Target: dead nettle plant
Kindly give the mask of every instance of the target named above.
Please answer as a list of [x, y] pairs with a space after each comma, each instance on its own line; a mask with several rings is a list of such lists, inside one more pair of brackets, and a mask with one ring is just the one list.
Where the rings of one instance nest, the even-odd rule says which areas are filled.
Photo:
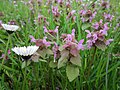
[[[45, 37], [42, 39], [36, 39], [31, 35], [30, 34], [31, 42], [34, 42], [39, 48], [35, 54], [30, 58], [35, 62], [37, 62], [46, 60], [46, 62], [49, 62], [49, 66], [53, 68], [57, 68], [59, 69], [63, 67], [67, 68], [66, 69], [66, 74], [70, 82], [74, 80], [75, 78], [79, 76], [79, 68], [81, 67], [81, 63], [82, 59], [80, 55], [80, 52], [82, 52], [82, 50], [87, 50], [92, 48], [93, 47], [103, 50], [105, 50], [110, 43], [111, 41], [112, 43], [113, 39], [106, 39], [107, 33], [108, 29], [109, 31], [108, 23], [103, 24], [102, 20], [99, 21], [101, 22], [97, 22], [92, 26], [94, 30], [90, 32], [89, 30], [86, 30], [87, 34], [88, 33], [86, 37], [88, 39], [84, 45], [83, 46], [84, 40], [85, 39], [81, 39], [80, 41], [77, 41], [75, 38], [75, 29], [73, 29], [71, 34], [62, 34], [59, 38], [61, 39], [58, 41], [62, 42], [58, 44], [57, 41], [58, 30], [59, 26], [55, 26], [57, 27], [53, 30], [48, 30], [47, 27], [44, 26], [43, 29], [44, 29]], [[48, 60], [48, 58], [53, 58], [53, 60], [51, 61]]]

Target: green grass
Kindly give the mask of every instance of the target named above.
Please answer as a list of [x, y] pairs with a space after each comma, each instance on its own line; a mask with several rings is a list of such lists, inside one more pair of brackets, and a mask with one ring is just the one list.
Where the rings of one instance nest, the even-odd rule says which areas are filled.
[[[89, 50], [80, 51], [82, 66], [78, 68], [80, 69], [79, 75], [76, 79], [71, 82], [69, 82], [69, 81], [66, 74], [65, 67], [59, 69], [57, 68], [53, 68], [49, 67], [49, 62], [53, 60], [53, 56], [48, 56], [46, 60], [48, 62], [31, 62], [30, 65], [25, 68], [21, 68], [23, 63], [20, 57], [18, 57], [12, 50], [10, 55], [7, 54], [7, 50], [12, 48], [15, 46], [23, 46], [34, 45], [30, 41], [29, 35], [33, 35], [36, 38], [41, 38], [41, 40], [44, 36], [44, 32], [43, 28], [44, 24], [42, 19], [41, 23], [34, 24], [34, 19], [36, 19], [39, 13], [42, 15], [44, 15], [49, 23], [48, 29], [54, 29], [58, 24], [59, 28], [59, 34], [56, 40], [57, 43], [61, 44], [61, 40], [60, 42], [59, 37], [62, 33], [71, 33], [71, 31], [74, 27], [76, 30], [76, 38], [78, 41], [82, 39], [86, 39], [86, 33], [82, 28], [82, 26], [86, 23], [82, 23], [82, 22], [78, 13], [82, 8], [79, 3], [73, 2], [71, 6], [73, 7], [71, 8], [76, 10], [75, 16], [76, 14], [76, 22], [72, 22], [72, 20], [66, 20], [67, 13], [65, 9], [65, 6], [61, 7], [59, 5], [59, 10], [62, 10], [61, 17], [59, 17], [60, 22], [56, 23], [54, 20], [54, 17], [51, 11], [53, 7], [49, 6], [46, 6], [45, 3], [46, 0], [43, 0], [44, 3], [43, 3], [39, 6], [37, 2], [34, 3], [34, 15], [29, 8], [29, 5], [25, 5], [19, 0], [17, 0], [17, 6], [14, 6], [13, 1], [11, 0], [1, 0], [0, 3], [0, 12], [4, 12], [4, 16], [0, 18], [3, 22], [3, 23], [7, 23], [11, 20], [15, 20], [20, 27], [19, 31], [18, 31], [14, 33], [10, 36], [6, 33], [6, 31], [2, 29], [0, 29], [0, 54], [5, 53], [9, 58], [8, 60], [0, 59], [0, 90], [58, 90], [55, 88], [59, 88], [61, 90], [120, 90], [120, 36], [120, 27], [115, 30], [114, 29], [114, 28], [119, 21], [115, 21], [119, 17], [120, 19], [120, 1], [118, 0], [110, 0], [110, 3], [113, 9], [103, 10], [100, 7], [99, 9], [95, 19], [90, 23], [89, 24], [91, 25], [96, 22], [103, 18], [101, 14], [104, 12], [108, 12], [114, 15], [114, 17], [112, 21], [112, 26], [108, 32], [108, 34], [107, 38], [112, 38], [115, 40], [107, 47], [108, 48], [104, 51], [98, 49], [92, 48]], [[92, 28], [90, 27], [86, 29], [88, 29], [92, 30]], [[48, 9], [50, 9], [50, 13], [48, 13]], [[90, 5], [88, 9], [91, 9]], [[93, 1], [97, 1], [95, 0], [90, 0]], [[54, 5], [56, 5], [55, 2]]]

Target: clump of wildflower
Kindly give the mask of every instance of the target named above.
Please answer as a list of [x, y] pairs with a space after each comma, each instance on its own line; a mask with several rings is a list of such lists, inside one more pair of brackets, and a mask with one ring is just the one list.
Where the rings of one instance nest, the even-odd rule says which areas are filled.
[[108, 28], [109, 30], [108, 23], [103, 24], [103, 20], [99, 20], [101, 21], [95, 23], [94, 25], [93, 23], [93, 27], [96, 31], [100, 31], [107, 34], [106, 30], [107, 32]]
[[[84, 48], [83, 44], [84, 40], [80, 40], [78, 43], [75, 39], [75, 29], [73, 29], [72, 32], [72, 34], [66, 34], [64, 38], [63, 39], [64, 43], [61, 47], [60, 50], [61, 56], [58, 62], [58, 65], [62, 59], [63, 60], [65, 61], [65, 63], [69, 62], [75, 65], [80, 66], [80, 57], [79, 52], [80, 50], [84, 50]], [[77, 61], [79, 63], [74, 62]], [[75, 61], [74, 60], [75, 58]]]
[[63, 34], [61, 35], [61, 39], [65, 42], [70, 42], [68, 41], [73, 42], [77, 42], [75, 38], [75, 29], [73, 29], [71, 34]]
[[39, 49], [38, 48], [37, 53], [43, 58], [45, 58], [46, 54], [54, 54], [52, 52], [48, 47], [52, 46], [51, 45], [51, 42], [49, 42], [45, 39], [47, 39], [47, 37], [45, 37], [42, 39], [36, 39], [32, 36], [30, 34], [31, 41], [35, 43], [37, 47], [38, 45]]
[[114, 16], [106, 13], [104, 13], [104, 16], [105, 20], [110, 21], [112, 21], [113, 17]]
[[94, 11], [93, 12], [90, 10], [81, 10], [79, 13], [83, 22], [92, 22], [92, 21], [95, 17], [97, 13], [98, 12]]
[[104, 9], [106, 9], [110, 7], [109, 2], [107, 1], [102, 0], [101, 5], [100, 6]]
[[60, 13], [57, 6], [52, 6], [52, 12], [54, 16], [55, 17], [59, 17], [60, 15]]
[[93, 23], [93, 27], [95, 30], [91, 32], [88, 30], [85, 31], [88, 33], [86, 37], [87, 38], [88, 38], [87, 42], [87, 46], [89, 50], [91, 47], [96, 47], [100, 49], [105, 50], [107, 45], [111, 44], [109, 43], [113, 41], [113, 39], [107, 39], [109, 40], [106, 39], [107, 33], [107, 32], [109, 29], [109, 28], [107, 23], [103, 24], [102, 21], [103, 20], [99, 20], [101, 21], [94, 24]]
[[40, 47], [38, 48], [41, 50], [44, 48], [46, 48], [50, 46], [50, 42], [47, 42], [46, 39], [47, 37], [42, 38], [44, 39], [37, 39], [35, 43], [37, 44], [35, 45]]
[[76, 11], [74, 10], [73, 10], [69, 13], [68, 14], [67, 19], [70, 19], [71, 18], [73, 22], [75, 22], [76, 16], [74, 16], [74, 15]]

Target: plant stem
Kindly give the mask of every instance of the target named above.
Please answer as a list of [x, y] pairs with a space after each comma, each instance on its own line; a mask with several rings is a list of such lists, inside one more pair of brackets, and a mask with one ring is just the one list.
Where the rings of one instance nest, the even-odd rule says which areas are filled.
[[24, 78], [22, 89], [22, 90], [26, 90], [25, 85], [26, 87], [26, 77], [27, 71], [26, 73], [27, 69], [26, 71], [27, 63], [25, 60], [25, 68], [23, 72]]

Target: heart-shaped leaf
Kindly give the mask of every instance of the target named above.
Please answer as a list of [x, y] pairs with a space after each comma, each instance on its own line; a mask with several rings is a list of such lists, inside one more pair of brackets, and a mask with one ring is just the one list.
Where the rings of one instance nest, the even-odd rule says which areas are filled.
[[71, 82], [77, 77], [79, 76], [79, 68], [78, 67], [71, 64], [68, 64], [66, 68], [66, 73], [69, 80]]
[[71, 63], [78, 66], [81, 66], [81, 59], [80, 55], [75, 56], [77, 57], [71, 57], [70, 60]]

